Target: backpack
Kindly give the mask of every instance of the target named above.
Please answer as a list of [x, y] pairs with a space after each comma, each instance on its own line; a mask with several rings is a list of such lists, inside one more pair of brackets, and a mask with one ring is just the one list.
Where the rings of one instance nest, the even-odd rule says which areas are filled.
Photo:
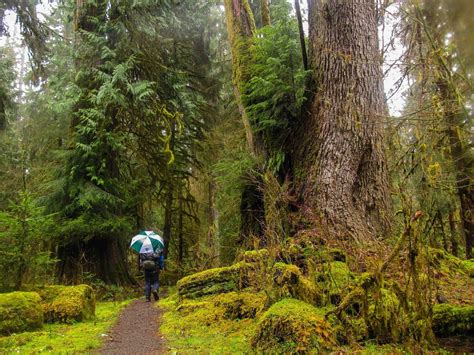
[[153, 257], [153, 255], [147, 255], [145, 260], [144, 260], [142, 265], [144, 270], [156, 270], [157, 266], [155, 261]]

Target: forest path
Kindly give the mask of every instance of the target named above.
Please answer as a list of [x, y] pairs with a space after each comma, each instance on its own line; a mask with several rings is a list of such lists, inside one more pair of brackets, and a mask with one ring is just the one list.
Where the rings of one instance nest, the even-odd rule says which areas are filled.
[[100, 352], [102, 354], [165, 354], [166, 348], [164, 338], [159, 334], [158, 330], [160, 325], [162, 313], [156, 306], [154, 302], [147, 302], [143, 299], [139, 299], [134, 301], [122, 311], [117, 322], [112, 328], [109, 335]]

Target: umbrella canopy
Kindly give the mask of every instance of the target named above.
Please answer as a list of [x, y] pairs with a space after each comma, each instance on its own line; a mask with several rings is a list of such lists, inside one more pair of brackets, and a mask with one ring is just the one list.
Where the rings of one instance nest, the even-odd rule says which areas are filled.
[[138, 234], [132, 238], [130, 245], [132, 249], [139, 253], [150, 253], [159, 252], [164, 249], [164, 242], [162, 237], [152, 231], [143, 231]]

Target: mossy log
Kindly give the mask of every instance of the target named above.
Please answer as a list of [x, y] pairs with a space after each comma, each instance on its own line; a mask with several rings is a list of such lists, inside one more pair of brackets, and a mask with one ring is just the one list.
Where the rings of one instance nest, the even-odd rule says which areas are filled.
[[471, 334], [474, 329], [474, 306], [459, 306], [448, 304], [436, 304], [433, 309], [433, 319], [432, 323], [433, 331], [436, 335], [441, 337], [445, 336], [465, 334]]
[[280, 353], [316, 353], [331, 349], [335, 344], [332, 327], [324, 320], [324, 314], [313, 306], [301, 301], [294, 299], [288, 298], [280, 301], [271, 306], [269, 310], [264, 313], [257, 327], [257, 331], [251, 341], [252, 347], [259, 352]]
[[58, 286], [47, 286], [39, 290], [40, 295], [43, 300], [43, 306], [45, 321], [50, 323], [55, 322], [70, 323], [76, 321], [80, 321], [93, 318], [95, 314], [95, 297], [93, 289], [89, 285], [66, 286]]
[[42, 327], [43, 323], [43, 310], [41, 306], [41, 299], [37, 292], [12, 292], [10, 293], [0, 294], [0, 334], [4, 335], [8, 335], [19, 332], [38, 329]]
[[233, 291], [237, 291], [245, 287], [248, 283], [247, 272], [249, 268], [249, 264], [244, 262], [239, 262], [239, 263], [226, 267], [209, 269], [180, 279], [177, 284], [178, 293], [181, 298], [195, 298], [220, 293], [225, 293]]

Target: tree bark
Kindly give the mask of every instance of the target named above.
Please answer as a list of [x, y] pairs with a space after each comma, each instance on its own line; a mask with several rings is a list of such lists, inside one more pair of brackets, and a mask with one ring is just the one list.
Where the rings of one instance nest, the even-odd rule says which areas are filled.
[[390, 199], [386, 159], [384, 153], [383, 122], [387, 112], [383, 89], [381, 62], [379, 55], [375, 4], [373, 0], [311, 0], [309, 6], [310, 66], [314, 72], [315, 89], [308, 113], [302, 120], [295, 142], [300, 142], [295, 150], [294, 171], [296, 189], [303, 207], [321, 218], [322, 228], [334, 238], [362, 240], [375, 236], [385, 236], [389, 229]]

